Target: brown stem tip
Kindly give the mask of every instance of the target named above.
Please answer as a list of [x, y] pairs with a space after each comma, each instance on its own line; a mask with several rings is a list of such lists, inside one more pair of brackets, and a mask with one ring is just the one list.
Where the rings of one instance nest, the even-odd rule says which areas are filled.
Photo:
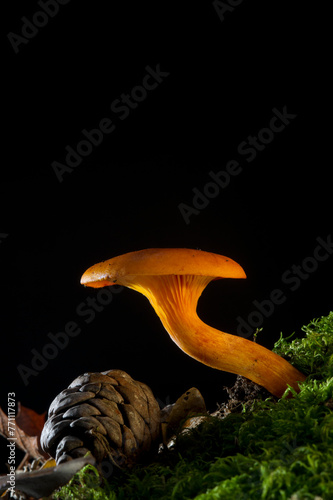
[[239, 264], [227, 257], [199, 250], [183, 249], [147, 249], [128, 253], [94, 265], [82, 275], [81, 284], [96, 288], [117, 284], [136, 290], [147, 297], [173, 341], [188, 355], [211, 367], [246, 377], [265, 388], [277, 397], [281, 397], [288, 385], [299, 391], [298, 382], [305, 380], [305, 376], [284, 359], [271, 351], [249, 340], [214, 329], [201, 321], [196, 312], [198, 300], [206, 286], [213, 280], [224, 278], [246, 278], [245, 272]]

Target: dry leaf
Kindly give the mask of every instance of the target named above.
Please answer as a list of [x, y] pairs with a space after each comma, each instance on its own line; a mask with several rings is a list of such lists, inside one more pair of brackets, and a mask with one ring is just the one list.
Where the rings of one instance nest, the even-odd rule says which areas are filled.
[[[10, 442], [15, 443], [15, 446], [25, 452], [27, 460], [31, 457], [33, 459], [41, 458], [46, 456], [44, 452], [40, 449], [39, 440], [39, 435], [35, 435], [33, 436], [28, 434], [23, 430], [20, 427], [17, 420], [11, 422], [9, 430], [8, 425], [8, 417], [0, 407], [0, 434], [4, 436]], [[27, 420], [26, 425], [30, 418], [30, 417], [25, 419]]]
[[[89, 456], [72, 460], [61, 465], [30, 472], [17, 472], [15, 479], [15, 491], [22, 492], [34, 498], [39, 499], [42, 497], [48, 497], [57, 488], [66, 484], [73, 476], [77, 472], [85, 465], [90, 464], [95, 465], [95, 458], [90, 454]], [[0, 493], [7, 490], [8, 486], [7, 476], [0, 476]]]
[[32, 436], [40, 436], [45, 423], [46, 411], [42, 414], [38, 414], [33, 410], [29, 408], [25, 407], [18, 403], [18, 411], [16, 417], [16, 423], [27, 435]]

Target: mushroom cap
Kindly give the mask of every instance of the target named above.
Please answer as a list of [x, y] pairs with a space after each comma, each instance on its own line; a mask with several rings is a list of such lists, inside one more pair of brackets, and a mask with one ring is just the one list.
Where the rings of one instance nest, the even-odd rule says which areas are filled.
[[122, 279], [126, 280], [130, 276], [148, 276], [183, 275], [206, 276], [213, 279], [228, 278], [246, 278], [246, 274], [240, 265], [228, 257], [217, 254], [204, 251], [181, 248], [155, 248], [131, 252], [113, 258], [94, 265], [87, 270], [83, 275], [81, 279], [81, 284], [96, 288], [113, 285], [117, 283], [122, 285]]

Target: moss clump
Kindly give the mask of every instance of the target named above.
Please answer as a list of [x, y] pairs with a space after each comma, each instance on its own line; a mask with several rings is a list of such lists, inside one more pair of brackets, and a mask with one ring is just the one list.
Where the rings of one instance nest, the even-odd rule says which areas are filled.
[[306, 335], [304, 339], [298, 339], [288, 342], [291, 337], [283, 339], [282, 334], [279, 341], [275, 344], [274, 349], [276, 353], [289, 359], [289, 361], [305, 374], [310, 374], [311, 378], [324, 379], [329, 378], [333, 376], [333, 340], [332, 336], [333, 324], [333, 311], [328, 316], [313, 320], [307, 325], [302, 328]]
[[158, 454], [152, 464], [137, 466], [131, 470], [112, 474], [108, 483], [101, 479], [94, 467], [88, 466], [76, 475], [71, 482], [53, 497], [59, 499], [124, 500], [136, 499], [213, 500], [217, 499], [240, 500], [256, 499], [269, 500], [331, 500], [333, 496], [333, 311], [327, 316], [313, 321], [303, 329], [305, 338], [292, 340], [280, 338], [273, 349], [280, 355], [286, 357], [299, 369], [308, 375], [300, 393], [288, 398], [289, 389], [279, 401], [269, 398], [244, 405], [239, 413], [232, 413], [223, 419], [211, 416], [198, 427], [188, 433], [179, 435], [174, 448]]
[[81, 500], [102, 500], [107, 499], [116, 500], [117, 497], [108, 483], [100, 474], [96, 468], [91, 465], [87, 465], [77, 473], [72, 479], [69, 484], [62, 488], [60, 491], [53, 494], [52, 499]]

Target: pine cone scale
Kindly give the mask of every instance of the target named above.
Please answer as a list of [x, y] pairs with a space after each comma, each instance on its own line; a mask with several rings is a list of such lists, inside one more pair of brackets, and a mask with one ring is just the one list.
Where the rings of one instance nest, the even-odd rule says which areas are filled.
[[68, 436], [64, 438], [59, 442], [56, 452], [58, 453], [62, 453], [65, 449], [65, 451], [69, 452], [77, 448], [79, 448], [83, 447], [83, 441], [76, 437], [72, 436]]
[[[61, 419], [61, 415], [51, 417], [46, 423], [43, 429], [43, 434], [45, 429], [45, 434], [47, 434], [48, 440], [48, 447], [50, 451], [48, 451], [52, 457], [52, 452], [57, 444], [59, 437], [65, 432], [72, 421], [68, 419], [59, 421], [59, 417]], [[43, 449], [43, 435], [42, 433], [41, 440], [41, 445]]]
[[95, 398], [91, 400], [90, 401], [90, 405], [92, 405], [97, 409], [99, 416], [101, 413], [110, 416], [120, 424], [124, 424], [124, 422], [123, 417], [121, 412], [118, 408], [118, 406], [114, 401], [110, 401], [105, 398], [99, 399]]
[[94, 383], [110, 383], [109, 378], [105, 375], [101, 373], [89, 373], [89, 372], [79, 376], [68, 386], [70, 389], [79, 387], [80, 388], [87, 384]]
[[88, 416], [90, 417], [81, 417], [75, 420], [70, 423], [70, 427], [75, 428], [80, 428], [84, 430], [91, 431], [89, 430], [95, 429], [101, 434], [105, 436], [107, 435], [107, 432], [105, 428], [100, 422], [98, 419], [93, 416]]
[[76, 404], [82, 403], [90, 399], [96, 395], [91, 392], [72, 392], [74, 393], [60, 397], [58, 397], [62, 395], [61, 394], [55, 399], [59, 398], [58, 401], [52, 403], [53, 407], [53, 412], [48, 414], [58, 414], [63, 411]]
[[139, 413], [135, 411], [131, 404], [126, 404], [122, 406], [127, 423], [127, 425], [133, 434], [135, 438], [137, 443], [137, 447], [141, 447], [145, 426], [145, 422]]
[[120, 448], [122, 445], [122, 436], [121, 427], [119, 423], [107, 416], [101, 416], [97, 417], [98, 421], [103, 425], [107, 432], [107, 434], [109, 438], [116, 447]]
[[135, 455], [135, 453], [137, 449], [137, 442], [131, 430], [125, 425], [123, 427], [123, 445], [124, 455], [129, 457]]
[[80, 392], [92, 392], [95, 394], [99, 393], [99, 392], [101, 388], [101, 382], [96, 383], [96, 382], [94, 383], [88, 383], [81, 387], [79, 388]]
[[142, 390], [142, 388], [138, 386], [137, 389], [138, 389], [134, 394], [132, 388], [124, 386], [120, 386], [118, 390], [120, 392], [124, 399], [128, 401], [132, 405], [145, 421], [149, 421], [149, 414], [147, 404], [147, 400], [146, 396]]
[[158, 405], [155, 399], [152, 391], [146, 384], [140, 383], [140, 385], [145, 395], [147, 403], [148, 415], [148, 420], [150, 424], [150, 428], [151, 436], [157, 436], [160, 431], [160, 422], [161, 424], [160, 415], [160, 411], [156, 412], [156, 405]]
[[58, 404], [60, 400], [64, 399], [67, 396], [76, 392], [78, 390], [74, 388], [70, 389], [68, 388], [64, 390], [52, 401], [48, 411], [48, 415], [50, 416], [54, 414]]
[[99, 397], [103, 397], [111, 401], [113, 401], [117, 404], [121, 404], [124, 400], [120, 393], [116, 391], [117, 390], [113, 387], [114, 386], [109, 384], [107, 385], [102, 383], [102, 386], [99, 392]]
[[[80, 405], [70, 408], [63, 414], [63, 418], [66, 419], [68, 418], [75, 419], [82, 417], [86, 417], [100, 415], [101, 413], [98, 408], [93, 405], [93, 406], [90, 404], [84, 403]], [[89, 403], [94, 400], [88, 400]]]

